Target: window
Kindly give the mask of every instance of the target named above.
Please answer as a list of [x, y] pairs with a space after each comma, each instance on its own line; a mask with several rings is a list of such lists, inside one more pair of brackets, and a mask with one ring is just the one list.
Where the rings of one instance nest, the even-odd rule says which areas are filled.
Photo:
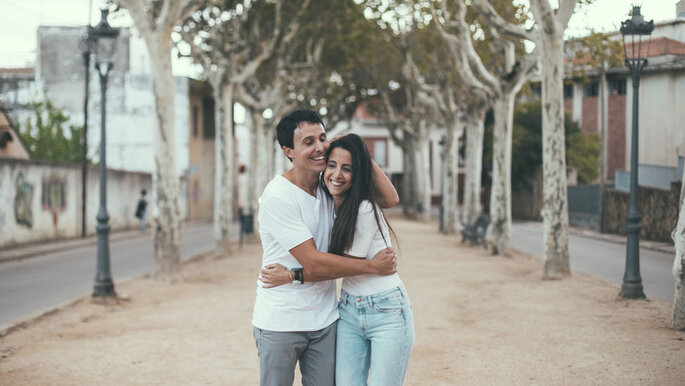
[[596, 81], [594, 81], [584, 85], [584, 88], [583, 93], [584, 97], [597, 97], [599, 93], [599, 83]]
[[574, 98], [573, 97], [574, 85], [572, 84], [564, 84], [563, 89], [563, 95], [564, 99]]
[[199, 124], [198, 120], [198, 116], [199, 110], [198, 108], [195, 104], [192, 108], [192, 129], [193, 137], [196, 138], [198, 137], [198, 124]]
[[626, 85], [627, 83], [625, 78], [620, 78], [622, 79], [610, 79], [609, 82], [609, 95], [626, 95]]
[[214, 108], [215, 102], [213, 98], [209, 97], [205, 97], [203, 100], [203, 138], [207, 139], [211, 139], [215, 137], [215, 121]]

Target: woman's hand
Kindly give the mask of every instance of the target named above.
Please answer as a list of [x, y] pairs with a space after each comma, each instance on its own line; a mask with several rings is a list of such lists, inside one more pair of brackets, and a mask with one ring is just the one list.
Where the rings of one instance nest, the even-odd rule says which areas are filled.
[[397, 272], [397, 261], [395, 251], [391, 248], [385, 248], [378, 252], [371, 261], [376, 271], [375, 273], [381, 276], [391, 275]]
[[262, 288], [271, 288], [275, 287], [292, 282], [294, 277], [293, 272], [288, 269], [281, 264], [275, 263], [277, 264], [270, 264], [262, 268], [261, 273], [259, 280], [265, 284]]

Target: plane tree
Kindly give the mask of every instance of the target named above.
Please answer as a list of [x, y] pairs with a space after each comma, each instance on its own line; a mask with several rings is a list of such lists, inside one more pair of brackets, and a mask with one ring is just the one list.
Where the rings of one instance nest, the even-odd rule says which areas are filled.
[[[511, 234], [511, 151], [514, 98], [523, 85], [528, 81], [536, 70], [538, 57], [535, 49], [530, 53], [524, 53], [521, 39], [510, 39], [489, 25], [485, 24], [475, 26], [467, 21], [467, 7], [463, 0], [449, 1], [429, 2], [434, 23], [448, 47], [463, 82], [469, 87], [482, 90], [492, 107], [494, 118], [492, 184], [490, 203], [491, 234], [494, 253], [508, 254]], [[484, 41], [487, 33], [489, 54], [483, 55], [477, 51], [474, 41]], [[518, 7], [511, 4], [499, 4], [503, 7], [509, 7], [507, 14], [519, 16]]]
[[236, 157], [233, 122], [233, 107], [236, 100], [235, 89], [253, 77], [264, 62], [274, 55], [279, 44], [288, 44], [283, 39], [291, 38], [294, 34], [290, 32], [298, 28], [302, 14], [312, 0], [290, 1], [270, 1], [222, 0], [212, 2], [202, 9], [189, 16], [177, 30], [189, 49], [191, 58], [202, 67], [204, 75], [212, 86], [215, 102], [215, 118], [218, 123], [215, 139], [214, 235], [214, 253], [218, 258], [230, 253], [230, 239], [234, 207], [234, 183], [236, 176]]
[[174, 132], [175, 84], [171, 66], [171, 55], [173, 44], [171, 35], [173, 28], [185, 18], [201, 6], [203, 2], [185, 2], [169, 0], [114, 0], [115, 4], [127, 9], [149, 52], [156, 115], [157, 119], [154, 135], [155, 142], [154, 159], [154, 182], [156, 214], [153, 227], [154, 237], [154, 252], [158, 267], [156, 276], [162, 279], [173, 281], [180, 276], [180, 210], [179, 199], [180, 187], [175, 165], [175, 136]]

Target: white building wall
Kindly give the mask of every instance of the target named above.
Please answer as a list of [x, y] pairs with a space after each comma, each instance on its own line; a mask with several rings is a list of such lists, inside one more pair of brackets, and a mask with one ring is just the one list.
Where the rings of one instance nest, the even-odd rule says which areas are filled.
[[685, 28], [682, 26], [685, 25], [685, 20], [675, 20], [671, 22], [658, 23], [652, 33], [650, 38], [655, 38], [664, 37], [676, 40], [681, 42], [685, 42]]
[[[682, 107], [685, 102], [685, 71], [670, 71], [668, 72], [645, 72], [641, 78], [639, 90], [639, 122], [638, 126], [639, 134], [639, 144], [638, 155], [640, 164], [667, 167], [678, 167], [678, 157], [683, 155], [685, 136], [685, 111]], [[633, 99], [632, 79], [628, 78], [627, 83], [626, 106], [626, 161], [625, 170], [630, 171]]]
[[[15, 245], [49, 240], [79, 237], [81, 233], [81, 171], [78, 165], [60, 165], [43, 162], [14, 160], [5, 160], [0, 165], [0, 247], [9, 247]], [[141, 188], [150, 191], [151, 179], [149, 174], [109, 170], [107, 185], [107, 209], [110, 217], [109, 224], [112, 230], [134, 228], [139, 225], [139, 221], [134, 215]], [[86, 228], [88, 234], [95, 234], [96, 216], [99, 206], [99, 184], [97, 167], [91, 167], [88, 174], [88, 186]]]
[[[156, 118], [152, 85], [147, 48], [134, 29], [123, 28], [118, 40], [119, 50], [116, 61], [108, 77], [106, 103], [107, 166], [114, 169], [147, 172], [154, 171], [154, 149]], [[66, 27], [44, 26], [38, 29], [39, 42], [35, 82], [26, 82], [22, 89], [9, 91], [0, 94], [0, 99], [14, 101], [25, 106], [32, 102], [43, 100], [43, 95], [47, 96], [56, 107], [63, 110], [70, 118], [68, 125], [83, 125], [84, 81], [84, 68], [81, 54], [78, 49], [78, 41], [83, 33], [83, 27]], [[175, 104], [175, 146], [176, 168], [179, 175], [183, 175], [189, 167], [189, 80], [185, 77], [176, 77]], [[88, 155], [94, 162], [99, 161], [101, 122], [101, 89], [99, 75], [91, 62], [88, 115]], [[28, 117], [34, 118], [30, 108], [9, 110], [11, 117], [23, 127]]]

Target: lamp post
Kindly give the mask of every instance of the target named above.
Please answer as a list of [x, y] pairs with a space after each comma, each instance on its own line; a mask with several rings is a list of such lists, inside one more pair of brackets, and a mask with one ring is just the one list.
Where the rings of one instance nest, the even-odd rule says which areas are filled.
[[84, 34], [79, 42], [79, 48], [81, 52], [85, 69], [84, 104], [84, 120], [82, 138], [81, 171], [82, 183], [82, 203], [81, 234], [82, 239], [86, 237], [86, 207], [87, 177], [87, 157], [88, 143], [87, 139], [88, 127], [88, 109], [89, 91], [90, 69], [91, 46], [90, 25], [86, 25], [86, 33]]
[[638, 93], [640, 77], [643, 69], [647, 64], [647, 53], [642, 53], [642, 36], [651, 34], [654, 27], [653, 21], [646, 22], [641, 15], [639, 6], [633, 6], [632, 18], [622, 22], [620, 30], [622, 35], [625, 57], [625, 65], [629, 68], [632, 80], [633, 92], [631, 148], [630, 188], [629, 207], [626, 218], [627, 249], [626, 254], [626, 267], [619, 296], [623, 298], [640, 299], [645, 298], [640, 274], [639, 259], [639, 236], [641, 228], [640, 222], [641, 216], [638, 207], [637, 197], [638, 189]]
[[109, 218], [106, 207], [106, 125], [106, 92], [108, 75], [113, 66], [116, 49], [116, 40], [119, 34], [119, 29], [111, 27], [107, 22], [108, 10], [104, 8], [101, 12], [101, 21], [94, 27], [89, 29], [89, 37], [92, 47], [91, 51], [95, 54], [95, 66], [99, 75], [101, 90], [101, 128], [99, 174], [100, 203], [97, 215], [97, 269], [93, 293], [93, 297], [104, 297], [115, 296], [114, 286], [111, 276], [109, 246], [108, 240], [110, 228], [108, 224]]

